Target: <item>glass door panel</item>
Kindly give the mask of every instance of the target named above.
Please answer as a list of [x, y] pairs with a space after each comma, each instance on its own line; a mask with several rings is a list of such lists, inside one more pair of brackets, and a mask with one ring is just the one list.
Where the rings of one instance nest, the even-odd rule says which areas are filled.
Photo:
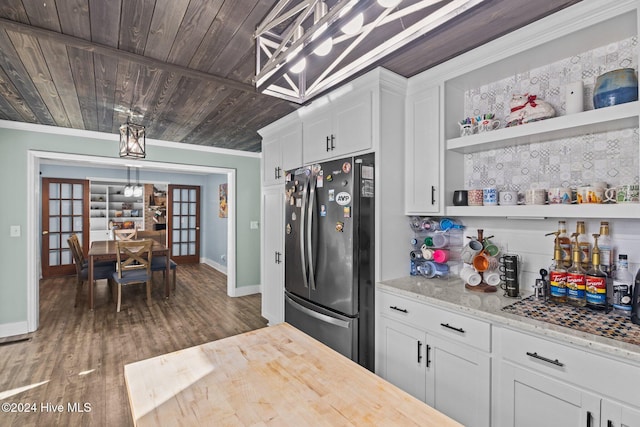
[[170, 237], [171, 257], [178, 263], [199, 263], [199, 238], [200, 187], [193, 186], [169, 185], [169, 206], [171, 206], [168, 223], [172, 227], [168, 234]]

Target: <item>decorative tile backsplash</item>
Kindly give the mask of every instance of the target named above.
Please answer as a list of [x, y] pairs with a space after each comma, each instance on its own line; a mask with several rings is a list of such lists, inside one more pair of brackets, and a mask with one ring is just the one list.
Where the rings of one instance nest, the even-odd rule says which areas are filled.
[[[465, 188], [481, 188], [489, 186], [520, 191], [532, 188], [569, 187], [584, 185], [602, 180], [610, 185], [639, 183], [639, 137], [638, 128], [608, 132], [587, 134], [576, 137], [545, 142], [512, 146], [465, 155]], [[593, 90], [597, 76], [605, 72], [621, 68], [637, 68], [637, 37], [632, 37], [499, 81], [465, 92], [465, 118], [487, 113], [495, 113], [498, 119], [503, 120], [510, 113], [509, 104], [512, 94], [531, 93], [552, 104], [558, 117], [565, 114], [565, 85], [582, 80], [584, 85], [584, 110], [593, 110]]]

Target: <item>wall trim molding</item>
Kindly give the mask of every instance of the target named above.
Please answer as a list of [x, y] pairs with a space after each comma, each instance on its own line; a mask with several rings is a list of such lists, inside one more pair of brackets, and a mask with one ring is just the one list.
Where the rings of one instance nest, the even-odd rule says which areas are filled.
[[[60, 135], [105, 140], [119, 142], [119, 135], [102, 132], [60, 127], [4, 120], [0, 120], [0, 128]], [[154, 146], [184, 150], [188, 150], [219, 154], [243, 157], [256, 158], [262, 158], [262, 153], [258, 153], [207, 146], [146, 138], [146, 144], [150, 146]]]

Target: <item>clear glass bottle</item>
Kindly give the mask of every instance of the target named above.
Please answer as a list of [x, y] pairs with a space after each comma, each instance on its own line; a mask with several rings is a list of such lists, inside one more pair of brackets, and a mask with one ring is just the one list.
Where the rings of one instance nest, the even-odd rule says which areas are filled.
[[571, 240], [567, 233], [566, 223], [567, 222], [563, 220], [558, 222], [558, 233], [559, 231], [558, 239], [561, 250], [561, 259], [566, 269], [571, 265]]
[[550, 281], [550, 298], [552, 302], [563, 303], [567, 301], [567, 289], [566, 285], [567, 277], [567, 271], [564, 266], [561, 248], [559, 242], [559, 236], [556, 235], [553, 262], [550, 267], [549, 279]]
[[598, 243], [599, 234], [593, 234], [594, 240], [594, 244], [592, 254], [591, 268], [585, 273], [585, 292], [586, 306], [589, 308], [599, 310], [606, 310], [607, 306], [607, 274], [602, 270], [601, 265], [600, 250]]
[[613, 277], [611, 304], [616, 312], [629, 316], [631, 311], [631, 293], [634, 280], [633, 275], [628, 270], [628, 262], [626, 254], [618, 254], [618, 264]]
[[601, 221], [600, 226], [600, 236], [598, 240], [598, 244], [600, 253], [600, 265], [603, 272], [607, 274], [608, 277], [610, 277], [613, 270], [613, 264], [614, 260], [613, 255], [613, 250], [611, 238], [609, 232], [609, 225], [608, 221]]
[[578, 238], [577, 232], [574, 236], [576, 240], [572, 252], [572, 264], [567, 273], [567, 303], [576, 306], [586, 306], [585, 291], [585, 273], [582, 267], [582, 253], [578, 244], [577, 238]]
[[[576, 243], [580, 250], [581, 259], [582, 267], [584, 270], [588, 269], [591, 261], [590, 246], [589, 239], [586, 234], [586, 230], [584, 221], [578, 221], [576, 227], [577, 238]], [[572, 266], [573, 264], [573, 256], [572, 258]]]

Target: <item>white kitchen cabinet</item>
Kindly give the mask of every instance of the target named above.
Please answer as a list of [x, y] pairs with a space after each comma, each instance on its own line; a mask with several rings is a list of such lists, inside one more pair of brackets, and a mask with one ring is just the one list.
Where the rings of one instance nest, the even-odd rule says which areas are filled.
[[634, 409], [630, 407], [608, 399], [603, 399], [601, 402], [601, 420], [600, 427], [640, 427], [640, 410]]
[[392, 383], [445, 414], [467, 426], [490, 426], [491, 364], [489, 355], [475, 346], [489, 349], [490, 334], [487, 323], [479, 321], [409, 299], [379, 291], [375, 295], [378, 316], [376, 330], [376, 373]]
[[428, 215], [441, 214], [442, 198], [440, 183], [440, 168], [444, 159], [441, 155], [440, 142], [440, 87], [436, 85], [416, 93], [408, 95], [406, 104], [405, 181], [405, 211], [407, 215]]
[[302, 166], [302, 124], [298, 121], [284, 120], [286, 121], [277, 124], [269, 131], [264, 131], [264, 136], [262, 144], [263, 161], [262, 164], [262, 178], [263, 186], [278, 185], [283, 185], [285, 177], [286, 171]]
[[262, 235], [263, 249], [261, 253], [262, 281], [262, 295], [261, 306], [262, 316], [269, 321], [270, 326], [284, 321], [284, 244], [283, 240], [284, 230], [284, 187], [277, 186], [263, 191], [262, 202]]
[[516, 366], [509, 362], [502, 361], [500, 366], [501, 376], [501, 390], [499, 418], [500, 426], [521, 427], [573, 427], [596, 426], [600, 425], [600, 399], [593, 394], [529, 370]]
[[339, 158], [359, 152], [363, 152], [371, 149], [373, 145], [373, 94], [369, 89], [351, 94], [347, 94], [335, 101], [320, 101], [324, 104], [317, 107], [312, 104], [312, 112], [303, 118], [303, 157], [306, 164]]

